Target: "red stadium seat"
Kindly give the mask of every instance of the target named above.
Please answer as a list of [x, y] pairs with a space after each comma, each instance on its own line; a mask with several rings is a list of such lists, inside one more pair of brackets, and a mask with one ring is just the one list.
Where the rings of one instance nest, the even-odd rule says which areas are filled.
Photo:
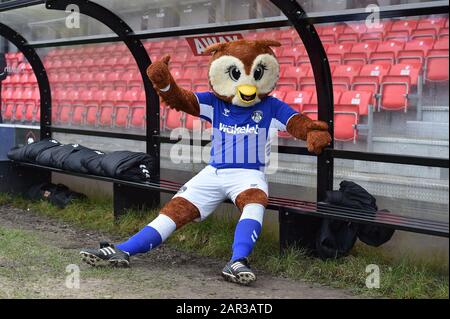
[[193, 80], [196, 79], [201, 79], [201, 71], [197, 68], [188, 68], [182, 75], [180, 79], [178, 79], [178, 82], [179, 86], [189, 90], [193, 89], [192, 88]]
[[[335, 140], [342, 141], [351, 141], [355, 142], [357, 138], [357, 126], [359, 119], [359, 106], [355, 105], [338, 105], [337, 102], [334, 108], [335, 113], [334, 117], [334, 121], [335, 131], [334, 129]], [[314, 120], [318, 120], [318, 115], [317, 96], [313, 94], [312, 102], [303, 106], [303, 114]], [[334, 100], [338, 102], [341, 98], [341, 92], [334, 92]]]
[[379, 109], [394, 110], [402, 110], [406, 113], [409, 104], [408, 97], [411, 90], [411, 80], [410, 76], [393, 76], [389, 75], [383, 77], [382, 82], [380, 86], [380, 91], [381, 97], [379, 105]]
[[304, 66], [301, 66], [297, 67], [288, 67], [283, 73], [278, 83], [278, 87], [285, 87], [292, 88], [292, 90], [296, 90], [298, 88], [299, 80], [300, 79], [307, 76], [309, 69], [309, 68]]
[[367, 31], [367, 26], [366, 28], [365, 24], [359, 23], [347, 23], [343, 31], [343, 33], [338, 35], [337, 38], [337, 42], [340, 43], [355, 43], [359, 42], [359, 37]]
[[373, 96], [372, 93], [363, 91], [346, 91], [348, 92], [343, 92], [341, 96], [339, 101], [339, 105], [354, 105], [358, 106], [359, 110], [359, 115], [366, 116], [368, 115], [369, 111], [369, 105], [371, 105], [373, 100]]
[[449, 50], [449, 40], [447, 39], [440, 39], [435, 42], [433, 49], [438, 50]]
[[3, 113], [3, 119], [6, 121], [14, 121], [15, 105], [16, 100], [20, 97], [22, 93], [22, 89], [18, 89], [12, 90], [13, 89], [10, 90], [6, 90], [5, 95], [6, 96], [2, 96], [2, 99], [4, 99], [4, 103], [3, 110], [2, 115]]
[[345, 30], [345, 25], [341, 24], [334, 24], [336, 25], [331, 25], [323, 27], [318, 28], [320, 37], [323, 43], [336, 43], [336, 35], [339, 34], [343, 33], [344, 28]]
[[378, 46], [378, 44], [374, 42], [365, 42], [367, 43], [362, 43], [354, 44], [351, 51], [344, 54], [343, 63], [346, 64], [350, 64], [363, 65], [367, 64], [369, 57], [369, 56], [371, 52], [375, 52]]
[[426, 39], [420, 39], [411, 41], [405, 43], [404, 50], [416, 50], [423, 51], [425, 56], [427, 55], [428, 51], [432, 49], [434, 44], [434, 40]]
[[127, 83], [128, 82], [123, 79], [122, 74], [116, 71], [113, 71], [106, 74], [106, 80], [103, 85], [103, 88], [109, 90], [116, 90], [125, 91], [127, 88]]
[[92, 88], [103, 89], [106, 85], [107, 87], [107, 77], [106, 79], [107, 73], [105, 72], [99, 72], [94, 74], [94, 78], [92, 84], [91, 82], [91, 86]]
[[412, 31], [416, 29], [419, 21], [410, 19], [406, 19], [404, 20], [398, 20], [394, 22], [393, 22], [392, 26], [390, 30], [392, 32], [406, 32], [408, 36], [411, 35]]
[[444, 27], [446, 22], [446, 18], [440, 17], [432, 17], [430, 18], [425, 18], [420, 20], [417, 25], [417, 29], [420, 30], [429, 30], [431, 29], [436, 31], [437, 32], [442, 28]]
[[360, 39], [361, 42], [376, 42], [378, 43], [383, 41], [385, 35], [392, 25], [392, 20], [387, 19], [389, 20], [384, 20], [378, 21], [367, 26], [367, 29], [365, 33], [361, 34]]
[[299, 57], [302, 56], [306, 55], [306, 50], [302, 47], [290, 47], [288, 48], [287, 48], [283, 51], [283, 55], [278, 57], [280, 64], [286, 64], [295, 65]]
[[405, 43], [400, 41], [390, 40], [392, 41], [387, 41], [379, 44], [377, 48], [376, 52], [372, 52], [370, 55], [369, 60], [371, 64], [395, 64], [396, 59], [398, 52], [404, 48]]
[[427, 81], [436, 82], [449, 81], [449, 53], [448, 49], [444, 50], [432, 50], [430, 51], [426, 61], [426, 73], [425, 77]]
[[115, 108], [117, 102], [123, 100], [123, 91], [113, 90], [107, 92], [106, 98], [100, 103], [99, 111], [98, 124], [104, 127], [112, 127], [114, 122]]
[[282, 101], [285, 101], [286, 93], [287, 92], [281, 91], [272, 91], [270, 95], [273, 97], [278, 99]]
[[92, 102], [87, 105], [86, 118], [86, 124], [90, 126], [96, 126], [98, 125], [100, 104], [105, 100], [106, 100], [107, 92], [103, 90], [96, 90], [94, 94]]
[[177, 111], [173, 109], [169, 109], [167, 112], [165, 127], [165, 129], [173, 130], [174, 129], [181, 127], [182, 112]]
[[368, 92], [372, 94], [372, 99], [371, 104], [376, 106], [376, 96], [379, 92], [379, 87], [382, 77], [388, 74], [390, 69], [390, 65], [367, 65], [362, 67], [361, 71], [359, 76], [354, 77], [353, 82], [351, 89], [355, 91], [363, 91]]
[[362, 66], [354, 65], [342, 65], [336, 67], [332, 74], [333, 78], [333, 85], [335, 85], [338, 87], [342, 87], [344, 91], [345, 90], [349, 89], [353, 80], [353, 78], [359, 74], [361, 67]]
[[426, 39], [435, 40], [437, 37], [437, 31], [434, 29], [422, 29], [420, 30], [415, 30], [413, 31], [411, 36], [411, 40], [418, 39]]
[[347, 52], [351, 52], [353, 45], [354, 44], [348, 43], [341, 43], [343, 44], [331, 45], [329, 46], [327, 50], [327, 54], [338, 54], [342, 55]]
[[135, 71], [128, 71], [124, 73], [122, 77], [122, 80], [126, 82], [127, 89], [129, 90], [136, 89], [140, 89], [143, 87], [143, 83], [142, 78], [139, 72]]
[[378, 43], [372, 42], [366, 42], [368, 43], [363, 43], [355, 44], [352, 46], [351, 53], [362, 53], [366, 54], [367, 59], [368, 58], [371, 52], [375, 52], [378, 46]]
[[25, 100], [31, 98], [32, 94], [32, 90], [29, 88], [27, 88], [23, 90], [19, 90], [14, 97], [15, 101], [14, 102], [15, 106], [15, 110], [13, 118], [14, 121], [19, 122], [23, 122], [25, 118]]
[[84, 89], [91, 88], [92, 85], [93, 87], [94, 79], [94, 75], [90, 72], [82, 72], [80, 76], [80, 80], [79, 87], [82, 88], [86, 88]]
[[298, 88], [298, 90], [303, 91], [310, 91], [314, 92], [316, 91], [316, 87], [315, 78], [312, 76], [306, 76], [308, 77], [304, 77], [300, 78]]
[[94, 91], [85, 89], [81, 89], [79, 93], [79, 100], [74, 102], [73, 105], [72, 121], [72, 125], [76, 125], [81, 126], [86, 124], [86, 120], [87, 110], [88, 106], [92, 103], [94, 95]]
[[38, 120], [37, 117], [38, 114], [40, 109], [40, 97], [39, 90], [38, 88], [34, 88], [32, 92], [32, 94], [30, 98], [25, 100], [25, 121], [34, 123]]
[[65, 83], [65, 88], [70, 90], [77, 89], [81, 86], [82, 88], [83, 84], [82, 86], [81, 74], [77, 72], [71, 72], [69, 75], [68, 81], [66, 82]]
[[193, 131], [194, 129], [195, 121], [200, 121], [198, 117], [195, 117], [189, 114], [185, 114], [185, 120], [184, 118], [185, 125], [184, 125], [186, 129], [190, 130], [188, 131]]
[[73, 104], [77, 102], [79, 99], [79, 95], [78, 91], [73, 90], [69, 91], [68, 91], [66, 95], [61, 99], [59, 103], [59, 107], [57, 117], [57, 123], [60, 124], [70, 124], [72, 119], [73, 108]]
[[139, 95], [139, 99], [133, 103], [132, 103], [131, 107], [130, 124], [131, 127], [140, 128], [145, 128], [146, 118], [146, 100], [145, 93], [146, 92], [142, 91]]
[[[95, 68], [97, 64], [97, 60], [96, 62], [93, 58], [87, 57], [89, 58], [85, 58], [82, 65], [80, 69], [80, 72], [91, 72], [96, 69]], [[97, 68], [98, 70], [98, 67]]]
[[350, 52], [344, 54], [342, 62], [347, 65], [357, 65], [362, 66], [367, 64], [367, 54], [363, 52]]
[[131, 105], [136, 102], [139, 98], [140, 92], [136, 90], [129, 90], [122, 95], [122, 99], [117, 101], [115, 105], [115, 109], [114, 116], [115, 120], [113, 124], [116, 127], [121, 127], [126, 128], [129, 126]]
[[416, 40], [410, 41], [405, 44], [404, 50], [399, 51], [397, 55], [397, 63], [416, 63], [423, 64], [424, 60], [428, 53], [433, 47], [434, 43], [434, 40], [426, 39], [420, 39]]
[[421, 71], [422, 66], [419, 64], [413, 64], [415, 63], [407, 64], [403, 63], [401, 64], [397, 64], [392, 66], [389, 72], [390, 77], [391, 76], [397, 76], [401, 77], [405, 76], [410, 77], [410, 84], [414, 86], [416, 86], [418, 83], [419, 76], [422, 70]]
[[293, 91], [295, 92], [291, 92], [287, 93], [286, 97], [285, 102], [291, 106], [291, 107], [299, 112], [302, 112], [303, 106], [305, 104], [309, 104], [311, 101], [311, 97], [312, 99], [313, 92], [309, 91]]
[[[12, 96], [14, 91], [12, 88], [4, 89], [2, 87], [1, 98], [2, 96], [1, 103], [1, 113], [3, 116], [3, 120], [7, 121], [11, 120], [12, 114], [12, 108], [13, 104], [11, 102]], [[10, 105], [10, 109], [9, 107], [7, 111], [7, 105]]]
[[358, 133], [357, 126], [359, 122], [359, 106], [355, 105], [335, 105], [334, 110], [334, 139], [338, 141], [346, 142], [351, 141], [355, 144], [358, 137]]
[[443, 39], [448, 41], [449, 39], [449, 28], [444, 28], [440, 29], [440, 30], [438, 34], [438, 39], [441, 40]]
[[25, 91], [24, 95], [22, 96], [24, 104], [24, 106], [23, 121], [30, 122], [34, 122], [35, 117], [37, 109], [37, 104], [36, 102], [40, 92], [35, 89], [30, 89]]

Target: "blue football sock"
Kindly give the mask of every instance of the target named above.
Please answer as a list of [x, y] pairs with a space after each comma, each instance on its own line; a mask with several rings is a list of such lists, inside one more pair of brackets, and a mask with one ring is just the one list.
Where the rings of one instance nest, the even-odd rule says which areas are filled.
[[257, 204], [250, 204], [245, 206], [240, 220], [237, 225], [235, 233], [234, 242], [232, 247], [233, 253], [231, 260], [234, 261], [244, 258], [248, 257], [251, 253], [255, 244], [257, 239], [261, 233], [263, 217], [264, 213], [264, 206]]
[[176, 228], [175, 222], [174, 222], [168, 217], [164, 215], [160, 215], [148, 225], [125, 242], [116, 245], [117, 248], [126, 252], [131, 256], [141, 253], [145, 253], [159, 246], [162, 242], [166, 240], [167, 238]]

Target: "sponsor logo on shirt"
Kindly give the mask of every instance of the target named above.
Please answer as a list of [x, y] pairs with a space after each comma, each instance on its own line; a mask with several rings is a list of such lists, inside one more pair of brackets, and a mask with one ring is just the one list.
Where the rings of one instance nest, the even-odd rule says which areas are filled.
[[219, 131], [222, 132], [229, 134], [235, 135], [242, 134], [254, 134], [258, 135], [259, 131], [259, 127], [258, 125], [254, 126], [252, 126], [249, 124], [245, 125], [247, 126], [230, 125], [226, 125], [220, 122], [219, 127]]

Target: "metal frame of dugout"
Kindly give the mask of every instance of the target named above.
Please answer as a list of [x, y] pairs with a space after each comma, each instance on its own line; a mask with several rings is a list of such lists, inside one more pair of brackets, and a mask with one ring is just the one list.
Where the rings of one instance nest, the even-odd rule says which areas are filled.
[[[114, 201], [114, 213], [117, 218], [128, 209], [154, 208], [160, 206], [160, 192], [175, 193], [181, 185], [175, 182], [160, 179], [160, 144], [178, 142], [160, 135], [159, 114], [159, 99], [146, 75], [146, 68], [152, 63], [140, 39], [147, 39], [276, 27], [294, 26], [303, 42], [311, 62], [315, 79], [319, 107], [318, 114], [319, 119], [327, 122], [330, 127], [330, 134], [333, 134], [334, 105], [331, 73], [328, 59], [320, 39], [314, 27], [314, 23], [325, 23], [367, 19], [370, 13], [361, 8], [331, 15], [323, 15], [317, 14], [309, 16], [295, 0], [270, 0], [288, 18], [272, 19], [261, 22], [248, 22], [179, 30], [134, 32], [128, 24], [105, 7], [88, 0], [15, 0], [0, 4], [0, 12], [36, 5], [44, 4], [47, 10], [64, 10], [69, 4], [75, 4], [80, 8], [80, 12], [107, 25], [116, 35], [34, 42], [29, 42], [16, 32], [0, 22], [0, 35], [15, 45], [28, 60], [37, 79], [41, 100], [41, 109], [40, 126], [41, 138], [48, 138], [55, 132], [144, 141], [146, 142], [146, 150], [156, 164], [151, 173], [152, 181], [146, 184], [142, 184], [97, 176], [75, 173], [38, 165], [12, 162], [0, 162], [0, 192], [22, 193], [33, 183], [51, 181], [51, 171], [85, 178], [89, 178], [113, 183]], [[141, 74], [146, 95], [146, 135], [128, 134], [80, 129], [55, 127], [51, 124], [51, 92], [46, 70], [35, 49], [40, 48], [110, 42], [124, 41], [134, 58]], [[387, 214], [375, 218], [373, 213], [340, 208], [322, 203], [327, 191], [333, 189], [334, 158], [342, 159], [445, 168], [449, 168], [449, 160], [445, 159], [338, 150], [332, 144], [317, 159], [317, 202], [310, 202], [281, 198], [271, 197], [268, 208], [278, 210], [280, 226], [280, 244], [282, 249], [291, 244], [301, 244], [308, 240], [308, 233], [304, 226], [316, 223], [323, 217], [361, 223], [382, 225], [390, 228], [444, 237], [449, 237], [448, 222], [439, 222], [427, 219]], [[380, 18], [387, 18], [448, 13], [448, 1], [437, 1], [433, 3], [406, 5], [400, 9], [394, 7], [381, 7]], [[304, 147], [280, 146], [279, 153], [313, 156]]]

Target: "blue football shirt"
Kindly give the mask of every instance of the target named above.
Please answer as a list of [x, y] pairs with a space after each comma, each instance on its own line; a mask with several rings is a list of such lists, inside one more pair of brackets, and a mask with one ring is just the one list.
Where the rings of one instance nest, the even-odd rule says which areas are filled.
[[285, 103], [273, 97], [269, 96], [265, 98], [259, 103], [250, 107], [242, 107], [231, 104], [224, 101], [215, 96], [212, 92], [205, 92], [203, 93], [195, 93], [198, 99], [200, 107], [200, 117], [205, 120], [209, 121], [212, 125], [213, 130], [212, 134], [211, 157], [209, 164], [214, 167], [219, 169], [230, 168], [240, 168], [262, 170], [266, 165], [270, 155], [270, 146], [272, 135], [278, 131], [286, 131], [286, 126], [290, 118], [298, 113]]

